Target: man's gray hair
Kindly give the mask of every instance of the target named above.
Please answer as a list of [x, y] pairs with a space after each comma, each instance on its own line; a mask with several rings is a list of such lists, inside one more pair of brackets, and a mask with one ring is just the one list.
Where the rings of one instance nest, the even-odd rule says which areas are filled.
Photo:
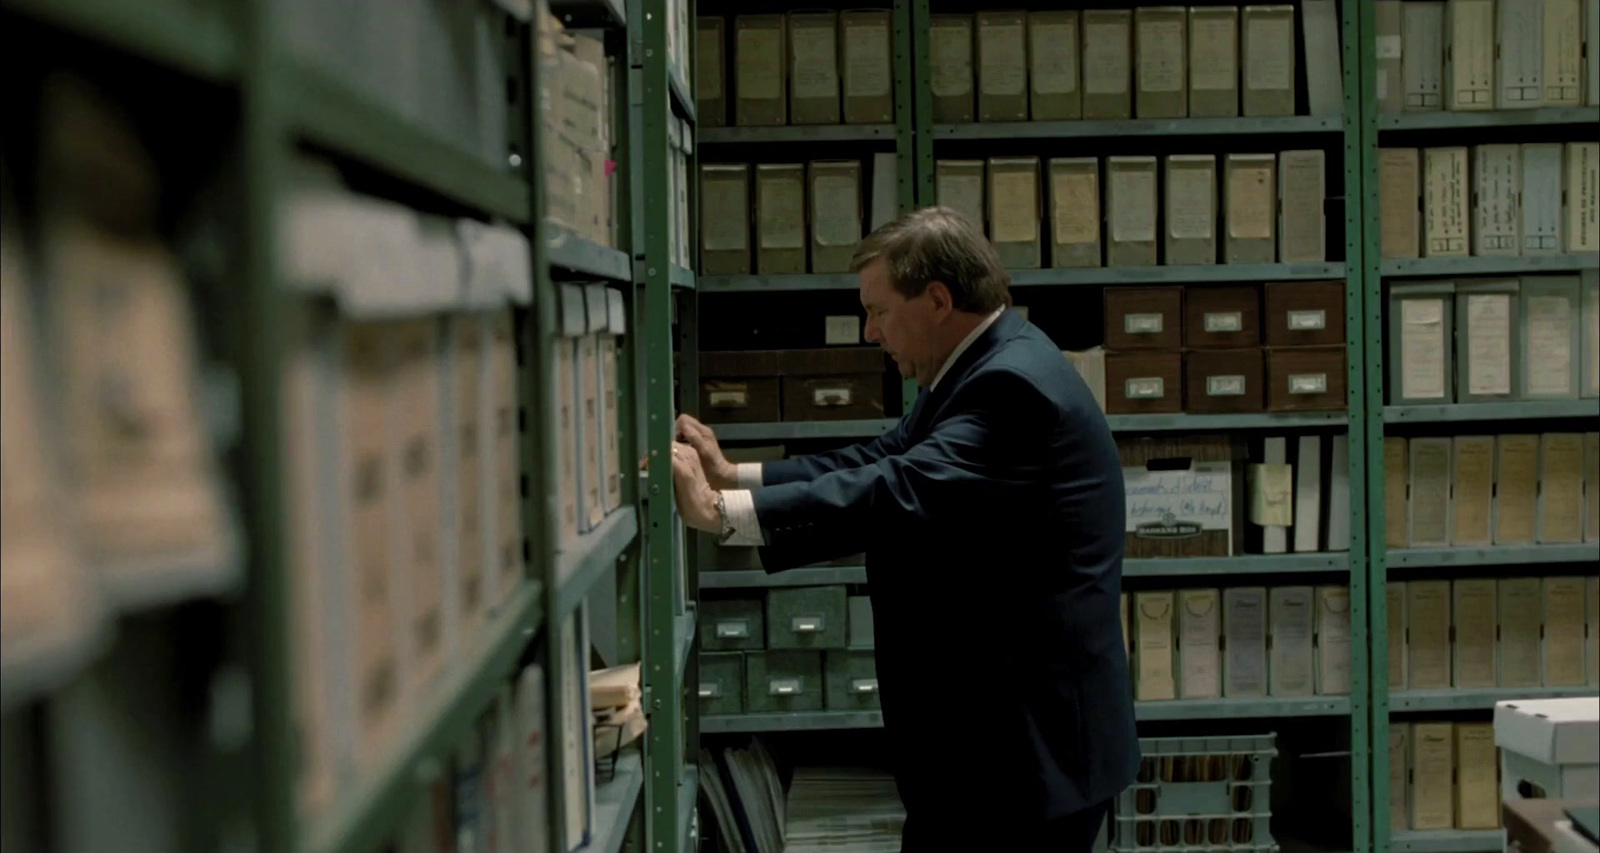
[[932, 281], [942, 282], [952, 295], [954, 309], [983, 315], [1011, 304], [1009, 277], [994, 248], [977, 227], [951, 208], [934, 206], [911, 211], [880, 227], [862, 241], [852, 259], [851, 272], [857, 272], [879, 258], [885, 262], [891, 282], [897, 291], [909, 299], [921, 295]]

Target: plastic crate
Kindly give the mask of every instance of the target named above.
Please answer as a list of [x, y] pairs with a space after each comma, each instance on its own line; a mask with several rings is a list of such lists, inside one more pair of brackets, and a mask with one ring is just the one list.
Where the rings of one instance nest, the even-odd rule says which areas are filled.
[[1275, 734], [1242, 737], [1140, 738], [1142, 761], [1136, 781], [1118, 796], [1114, 811], [1111, 850], [1120, 853], [1155, 851], [1182, 853], [1276, 853], [1279, 849], [1270, 834], [1270, 768], [1275, 749]]

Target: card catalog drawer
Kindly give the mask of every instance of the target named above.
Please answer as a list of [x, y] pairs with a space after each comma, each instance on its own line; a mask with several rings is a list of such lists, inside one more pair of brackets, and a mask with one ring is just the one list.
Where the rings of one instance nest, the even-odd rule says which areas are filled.
[[699, 675], [697, 689], [700, 714], [705, 715], [741, 714], [745, 709], [745, 665], [744, 654], [735, 653], [702, 653], [699, 657]]
[[1264, 344], [1274, 347], [1339, 344], [1345, 341], [1345, 284], [1342, 280], [1321, 282], [1283, 282], [1266, 284], [1264, 289], [1265, 313], [1263, 324]]
[[1256, 346], [1260, 343], [1260, 291], [1254, 286], [1236, 287], [1187, 287], [1183, 296], [1184, 314], [1184, 346], [1195, 349], [1208, 348], [1231, 349]]
[[823, 654], [819, 651], [766, 651], [746, 653], [745, 658], [746, 711], [750, 713], [777, 713], [824, 710]]
[[1185, 398], [1184, 410], [1193, 413], [1220, 413], [1259, 412], [1264, 410], [1263, 367], [1263, 352], [1258, 348], [1227, 350], [1203, 350], [1184, 354]]
[[845, 586], [777, 588], [768, 591], [766, 604], [768, 649], [842, 649], [847, 647], [848, 606]]
[[779, 351], [754, 351], [750, 352], [705, 352], [700, 355], [700, 410], [702, 420], [708, 423], [730, 423], [771, 422], [781, 420], [781, 400], [780, 385], [781, 361]]
[[1178, 352], [1122, 352], [1106, 354], [1107, 393], [1106, 408], [1107, 414], [1131, 414], [1174, 413], [1182, 411], [1182, 390], [1181, 386], [1182, 354]]
[[813, 350], [790, 350], [782, 352], [783, 420], [794, 421], [871, 419], [884, 417], [884, 386], [885, 354], [878, 347], [853, 347]]
[[874, 653], [869, 650], [833, 650], [825, 652], [826, 685], [825, 706], [829, 711], [848, 711], [875, 710], [880, 707], [878, 684]]
[[1266, 355], [1268, 382], [1266, 398], [1268, 411], [1292, 411], [1343, 410], [1347, 406], [1346, 346], [1336, 346], [1269, 349]]
[[1176, 350], [1182, 346], [1181, 322], [1184, 293], [1181, 286], [1162, 286], [1158, 287], [1113, 287], [1104, 289], [1105, 331], [1105, 348], [1112, 351], [1169, 349]]
[[759, 650], [765, 647], [765, 627], [763, 603], [758, 600], [732, 600], [708, 599], [700, 602], [700, 614], [699, 618], [701, 648], [706, 651], [728, 651]]

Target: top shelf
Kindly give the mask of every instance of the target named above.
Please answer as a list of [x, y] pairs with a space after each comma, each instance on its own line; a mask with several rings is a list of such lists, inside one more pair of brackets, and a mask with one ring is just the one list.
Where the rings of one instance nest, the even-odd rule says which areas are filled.
[[1387, 114], [1378, 116], [1378, 128], [1380, 132], [1393, 131], [1455, 130], [1459, 129], [1565, 125], [1593, 125], [1600, 121], [1600, 107], [1546, 108], [1526, 110], [1507, 110], [1472, 112], [1434, 112]]
[[1343, 131], [1343, 116], [1283, 116], [1279, 117], [1250, 117], [1006, 122], [989, 122], [933, 125], [932, 132], [935, 139], [1089, 138], [1108, 138], [1130, 136], [1213, 136], [1236, 135], [1330, 133]]
[[239, 76], [240, 50], [236, 31], [229, 26], [229, 16], [219, 13], [219, 4], [153, 0], [135, 3], [124, 0], [6, 0], [5, 8], [88, 37], [143, 58], [213, 82], [231, 81]]

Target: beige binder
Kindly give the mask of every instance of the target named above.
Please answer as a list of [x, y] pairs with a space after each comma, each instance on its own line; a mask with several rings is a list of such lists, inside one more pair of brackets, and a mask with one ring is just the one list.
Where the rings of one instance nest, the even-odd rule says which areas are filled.
[[1171, 155], [1165, 158], [1165, 262], [1169, 265], [1204, 265], [1217, 263], [1216, 232], [1216, 158], [1212, 155]]
[[808, 180], [811, 229], [811, 272], [816, 273], [847, 273], [853, 256], [862, 236], [861, 166], [859, 160], [820, 161], [810, 162]]
[[1190, 6], [1189, 11], [1188, 73], [1189, 89], [1189, 116], [1194, 117], [1233, 117], [1239, 115], [1239, 9], [1233, 6]]
[[1312, 696], [1315, 684], [1315, 659], [1313, 641], [1316, 615], [1313, 588], [1296, 586], [1270, 588], [1269, 593], [1269, 694], [1275, 696]]
[[764, 275], [805, 273], [807, 269], [805, 200], [805, 168], [803, 164], [761, 164], [757, 166], [756, 207], [756, 273]]
[[1401, 831], [1409, 828], [1408, 804], [1411, 750], [1411, 724], [1395, 721], [1389, 721], [1389, 810], [1391, 831]]
[[1565, 147], [1564, 196], [1565, 251], [1572, 254], [1592, 254], [1600, 252], [1600, 142], [1568, 142]]
[[1451, 649], [1451, 582], [1446, 580], [1407, 581], [1407, 673], [1408, 687], [1413, 690], [1442, 689], [1450, 687], [1452, 682]]
[[833, 12], [791, 12], [787, 16], [789, 123], [796, 125], [839, 124], [841, 115], [841, 91], [839, 45], [839, 16]]
[[990, 158], [988, 162], [990, 240], [1007, 269], [1035, 269], [1041, 266], [1039, 159], [1035, 157]]
[[1135, 9], [1134, 33], [1135, 39], [1135, 113], [1138, 118], [1182, 118], [1188, 115], [1186, 38], [1187, 32], [1187, 12], [1182, 6], [1142, 6]]
[[929, 44], [930, 88], [934, 123], [965, 123], [974, 121], [973, 17], [969, 14], [942, 14], [930, 16]]
[[1451, 540], [1452, 546], [1488, 546], [1492, 540], [1491, 518], [1493, 502], [1496, 441], [1495, 436], [1455, 436], [1453, 443], [1453, 482]]
[[937, 160], [935, 167], [935, 190], [936, 204], [955, 210], [982, 232], [985, 228], [985, 163], [981, 160]]
[[1385, 545], [1391, 549], [1409, 547], [1408, 504], [1409, 481], [1408, 470], [1408, 451], [1406, 438], [1386, 436], [1383, 440], [1384, 450], [1384, 477]]
[[1453, 724], [1448, 722], [1428, 722], [1412, 724], [1411, 789], [1410, 803], [1411, 821], [1410, 828], [1414, 830], [1444, 830], [1453, 828], [1455, 759]]
[[1521, 195], [1521, 148], [1516, 144], [1477, 145], [1473, 150], [1474, 214], [1472, 239], [1474, 256], [1515, 256], [1519, 254], [1521, 242], [1518, 202]]
[[1112, 10], [1085, 10], [1082, 15], [1082, 61], [1083, 119], [1126, 119], [1132, 116], [1131, 82], [1132, 78], [1132, 11], [1124, 9]]
[[[1583, 20], [1581, 0], [1543, 0], [1542, 55], [1542, 81], [1544, 88], [1543, 107], [1576, 107], [1583, 103], [1583, 59], [1584, 49], [1582, 36]], [[1597, 50], [1596, 46], [1590, 46], [1590, 52]]]
[[740, 15], [735, 18], [734, 73], [736, 122], [737, 126], [780, 125], [787, 123], [785, 66], [787, 56], [784, 15]]
[[750, 168], [747, 164], [709, 164], [701, 166], [700, 228], [700, 270], [705, 276], [750, 274], [750, 213], [751, 209]]
[[1587, 682], [1585, 661], [1586, 583], [1583, 577], [1545, 577], [1542, 582], [1543, 628], [1542, 670], [1544, 687], [1581, 686]]
[[1136, 649], [1136, 697], [1139, 701], [1168, 700], [1176, 698], [1174, 671], [1174, 593], [1170, 591], [1156, 592], [1139, 592], [1134, 594], [1134, 624]]
[[1107, 266], [1154, 266], [1158, 262], [1157, 239], [1157, 159], [1152, 156], [1113, 156], [1106, 159], [1106, 209], [1109, 233], [1106, 254]]
[[1387, 678], [1389, 691], [1409, 690], [1407, 634], [1407, 614], [1408, 591], [1406, 582], [1388, 581], [1386, 585], [1387, 641]]
[[1425, 178], [1424, 183], [1424, 232], [1426, 236], [1423, 246], [1423, 257], [1466, 257], [1469, 253], [1469, 208], [1468, 149], [1464, 147], [1424, 149]]
[[1381, 256], [1386, 259], [1410, 259], [1420, 257], [1421, 235], [1420, 207], [1422, 176], [1419, 161], [1419, 150], [1412, 148], [1380, 148], [1379, 208], [1381, 237]]
[[1450, 541], [1451, 439], [1447, 437], [1417, 437], [1409, 440], [1409, 542], [1411, 547], [1446, 547]]
[[726, 100], [727, 94], [725, 53], [725, 19], [720, 16], [702, 16], [697, 18], [696, 26], [697, 34], [695, 89], [696, 108], [701, 127], [721, 127], [726, 125]]
[[1520, 0], [1517, 3], [1498, 3], [1495, 33], [1495, 108], [1500, 109], [1529, 109], [1542, 106], [1544, 91], [1542, 80], [1544, 57], [1541, 49], [1544, 0]]
[[1492, 722], [1459, 722], [1455, 724], [1456, 734], [1457, 776], [1456, 827], [1466, 830], [1498, 829], [1500, 809], [1499, 758]]
[[1489, 627], [1497, 624], [1497, 587], [1494, 579], [1458, 579], [1453, 582], [1452, 631], [1454, 638], [1453, 686], [1457, 688], [1493, 688], [1498, 682], [1496, 637]]
[[1446, 108], [1451, 111], [1481, 111], [1494, 109], [1494, 66], [1495, 0], [1448, 0], [1446, 7], [1446, 41], [1445, 56]]
[[1225, 247], [1226, 262], [1230, 264], [1270, 264], [1276, 260], [1276, 156], [1271, 154], [1229, 154], [1226, 160], [1224, 219], [1226, 224]]
[[1020, 11], [979, 11], [976, 16], [977, 31], [978, 83], [977, 107], [979, 122], [1024, 121], [1028, 119], [1028, 92], [1027, 13]]
[[843, 111], [845, 123], [856, 124], [867, 123], [886, 124], [894, 122], [892, 12], [886, 9], [843, 10], [839, 17], [842, 39], [841, 81], [843, 90]]
[[1348, 586], [1322, 586], [1316, 588], [1316, 621], [1317, 695], [1345, 695], [1351, 692], [1351, 608], [1350, 592]]
[[1221, 661], [1220, 657], [1221, 611], [1220, 591], [1216, 589], [1190, 589], [1177, 592], [1179, 675], [1177, 696], [1187, 699], [1219, 698], [1221, 694]]
[[1403, 112], [1405, 100], [1402, 73], [1403, 42], [1402, 27], [1402, 0], [1375, 0], [1375, 36], [1376, 72], [1375, 83], [1379, 112], [1387, 114]]
[[1583, 513], [1583, 436], [1579, 433], [1547, 433], [1542, 435], [1540, 451], [1541, 463], [1538, 512], [1539, 524], [1538, 542], [1542, 544], [1559, 543], [1574, 543], [1582, 541]]
[[1541, 663], [1542, 579], [1536, 578], [1503, 578], [1497, 583], [1499, 626], [1499, 683], [1501, 687], [1536, 687], [1542, 683]]
[[1326, 259], [1326, 224], [1324, 210], [1326, 189], [1325, 166], [1325, 153], [1322, 149], [1284, 151], [1279, 154], [1279, 189], [1280, 211], [1278, 260], [1282, 263], [1323, 263]]
[[1540, 442], [1539, 436], [1531, 434], [1502, 434], [1497, 437], [1496, 482], [1493, 543], [1497, 545], [1526, 544], [1534, 542], [1537, 537], [1537, 513]]
[[1080, 68], [1080, 12], [1073, 11], [1032, 11], [1028, 13], [1029, 42], [1028, 47], [1031, 118], [1036, 121], [1071, 120], [1080, 119], [1082, 112], [1082, 92], [1079, 84]]
[[1099, 159], [1094, 157], [1052, 158], [1048, 161], [1050, 206], [1048, 217], [1051, 233], [1051, 266], [1055, 268], [1100, 267], [1102, 263]]
[[1242, 46], [1243, 66], [1243, 116], [1290, 116], [1296, 114], [1295, 90], [1296, 68], [1295, 39], [1295, 7], [1290, 5], [1244, 6]]

